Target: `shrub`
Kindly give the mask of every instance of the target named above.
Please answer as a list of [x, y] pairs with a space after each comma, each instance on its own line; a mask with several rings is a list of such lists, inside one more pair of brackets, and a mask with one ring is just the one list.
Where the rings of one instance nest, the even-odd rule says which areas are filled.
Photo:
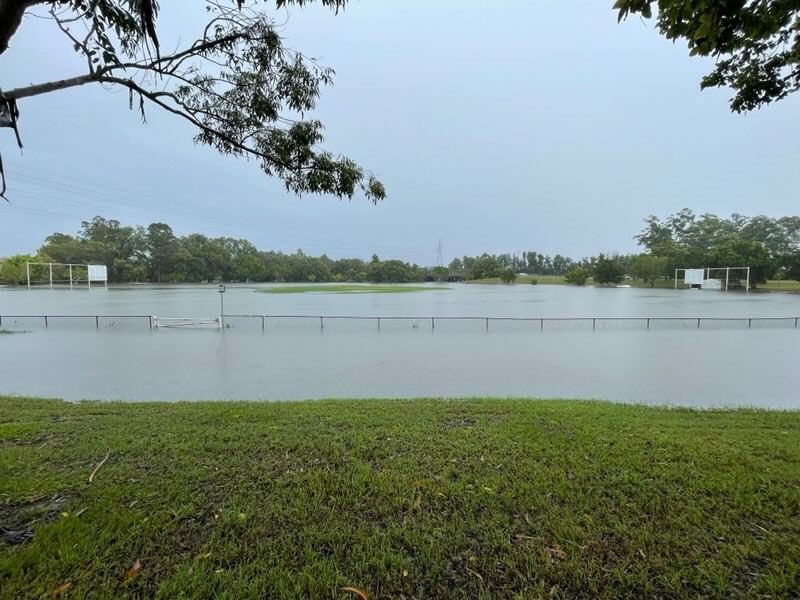
[[588, 277], [588, 273], [585, 269], [577, 267], [579, 268], [574, 268], [565, 274], [565, 282], [570, 283], [580, 286], [584, 285]]

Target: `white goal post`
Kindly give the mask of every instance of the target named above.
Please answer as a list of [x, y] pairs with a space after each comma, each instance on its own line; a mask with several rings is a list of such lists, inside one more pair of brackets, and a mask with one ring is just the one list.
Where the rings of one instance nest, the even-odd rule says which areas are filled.
[[[674, 288], [677, 289], [679, 276], [679, 272], [683, 272], [684, 276], [683, 279], [685, 284], [690, 285], [698, 285], [702, 288], [713, 289], [717, 289], [728, 291], [731, 278], [731, 271], [745, 271], [745, 291], [749, 293], [750, 266], [744, 267], [708, 267], [697, 269], [679, 268], [675, 269]], [[716, 274], [719, 273], [720, 277], [712, 277], [712, 273]]]
[[54, 279], [58, 283], [69, 283], [70, 289], [73, 289], [73, 284], [81, 281], [74, 273], [73, 268], [79, 269], [85, 272], [86, 281], [90, 289], [92, 282], [102, 282], [107, 289], [108, 280], [107, 269], [106, 265], [79, 264], [73, 263], [37, 262], [26, 261], [27, 289], [31, 290], [31, 266], [48, 266], [48, 280], [50, 289], [53, 289], [54, 280], [53, 271], [53, 267], [67, 268], [68, 272], [68, 278], [64, 279]]

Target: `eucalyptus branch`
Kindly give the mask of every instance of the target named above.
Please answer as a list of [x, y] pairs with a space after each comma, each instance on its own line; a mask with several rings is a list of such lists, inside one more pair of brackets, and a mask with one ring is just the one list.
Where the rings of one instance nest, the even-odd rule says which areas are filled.
[[[99, 76], [96, 80], [101, 83], [116, 84], [126, 88], [149, 100], [163, 109], [185, 120], [208, 134], [221, 140], [245, 154], [273, 163], [290, 172], [301, 172], [312, 167], [301, 168], [285, 162], [273, 154], [267, 154], [243, 143], [208, 126], [195, 116], [174, 94], [167, 92], [153, 92], [142, 87], [131, 79], [121, 78], [110, 76]], [[163, 101], [165, 97], [175, 103], [177, 107]]]
[[[322, 123], [302, 117], [314, 109], [322, 87], [331, 84], [334, 71], [284, 46], [271, 17], [233, 0], [240, 11], [220, 1], [208, 2], [213, 14], [198, 37], [190, 45], [161, 56], [154, 26], [157, 8], [154, 0], [93, 0], [88, 10], [82, 0], [49, 0], [51, 18], [77, 51], [87, 59], [87, 74], [9, 90], [3, 96], [11, 101], [97, 82], [102, 88], [119, 87], [129, 90], [131, 110], [136, 97], [144, 120], [146, 101], [197, 127], [195, 140], [228, 155], [258, 159], [265, 173], [281, 178], [288, 189], [296, 193], [328, 193], [349, 198], [358, 187], [373, 201], [384, 198], [383, 186], [353, 161], [318, 149], [324, 140]], [[69, 24], [79, 20], [86, 24], [86, 37], [77, 35]], [[340, 7], [344, 0], [317, 0], [326, 5]], [[306, 0], [275, 0], [278, 7], [288, 3], [303, 4]], [[0, 15], [5, 4], [27, 0], [0, 0]], [[157, 55], [150, 55], [151, 41]]]
[[50, 8], [49, 13], [59, 29], [73, 42], [75, 50], [81, 50], [86, 60], [89, 73], [94, 73], [95, 69], [92, 63], [92, 56], [88, 46], [88, 42], [92, 35], [95, 29], [94, 24], [89, 30], [89, 32], [83, 41], [79, 41], [71, 32], [65, 24], [68, 20], [63, 20], [56, 12], [54, 7]]

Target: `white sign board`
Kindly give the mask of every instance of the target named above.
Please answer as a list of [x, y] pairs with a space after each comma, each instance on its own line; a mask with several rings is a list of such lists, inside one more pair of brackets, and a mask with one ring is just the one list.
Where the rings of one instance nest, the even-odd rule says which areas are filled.
[[693, 284], [702, 285], [704, 281], [704, 277], [705, 269], [686, 269], [684, 279], [685, 284], [689, 285]]
[[98, 281], [103, 282], [107, 281], [107, 267], [104, 265], [88, 265], [88, 278], [90, 282], [94, 281]]

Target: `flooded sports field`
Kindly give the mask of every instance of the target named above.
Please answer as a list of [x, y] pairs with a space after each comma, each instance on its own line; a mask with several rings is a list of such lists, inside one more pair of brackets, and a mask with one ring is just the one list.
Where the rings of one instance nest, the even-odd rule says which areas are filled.
[[[800, 409], [795, 383], [800, 354], [800, 294], [558, 286], [448, 284], [448, 289], [428, 289], [406, 293], [335, 292], [267, 293], [276, 286], [229, 285], [221, 295], [216, 285], [198, 286], [137, 285], [90, 289], [0, 289], [0, 329], [11, 333], [0, 335], [0, 393], [79, 399], [162, 400], [243, 399], [286, 400], [341, 397], [468, 397], [472, 396], [594, 398], [614, 401], [703, 407], [740, 406]], [[224, 309], [223, 328], [216, 320]]]

